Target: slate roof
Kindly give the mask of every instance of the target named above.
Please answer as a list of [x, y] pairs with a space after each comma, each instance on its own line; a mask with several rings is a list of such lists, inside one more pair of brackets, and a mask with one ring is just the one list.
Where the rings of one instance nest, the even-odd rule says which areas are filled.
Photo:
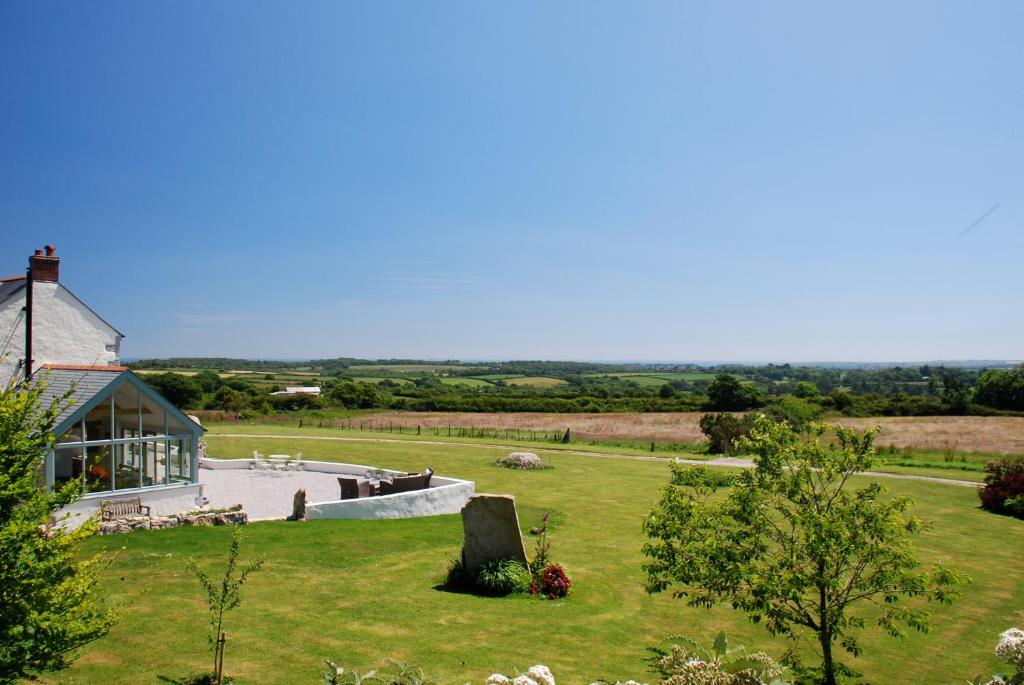
[[46, 386], [40, 396], [40, 406], [47, 407], [74, 387], [72, 402], [66, 404], [54, 425], [54, 430], [59, 431], [63, 422], [76, 412], [78, 408], [101, 392], [123, 374], [127, 372], [124, 367], [45, 367], [35, 373], [33, 379], [45, 379]]
[[20, 278], [4, 279], [0, 281], [0, 306], [25, 286], [25, 277]]
[[125, 375], [131, 376], [125, 380], [141, 386], [169, 411], [177, 415], [178, 419], [192, 425], [199, 431], [205, 432], [204, 428], [157, 393], [127, 367], [119, 366], [93, 366], [48, 364], [34, 373], [33, 380], [45, 379], [46, 385], [40, 396], [40, 406], [47, 407], [54, 401], [74, 388], [71, 398], [72, 402], [64, 406], [56, 420], [52, 429], [55, 435], [60, 435], [66, 428], [63, 424], [83, 406]]

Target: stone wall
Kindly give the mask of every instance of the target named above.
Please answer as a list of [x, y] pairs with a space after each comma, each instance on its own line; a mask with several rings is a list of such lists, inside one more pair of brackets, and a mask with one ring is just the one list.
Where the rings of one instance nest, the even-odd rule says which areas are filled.
[[121, 518], [100, 522], [98, 528], [98, 534], [105, 535], [120, 533], [125, 533], [140, 529], [160, 529], [190, 526], [243, 525], [248, 524], [248, 514], [242, 510], [241, 505], [236, 505], [225, 511], [205, 511], [200, 510], [171, 515], [150, 517], [142, 516]]

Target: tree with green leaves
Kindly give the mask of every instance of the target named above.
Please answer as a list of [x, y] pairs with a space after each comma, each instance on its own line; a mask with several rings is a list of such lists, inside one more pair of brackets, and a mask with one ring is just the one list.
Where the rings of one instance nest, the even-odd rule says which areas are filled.
[[706, 409], [713, 411], [741, 411], [764, 405], [764, 398], [754, 385], [745, 385], [737, 377], [723, 373], [716, 375], [707, 388], [708, 400]]
[[188, 561], [188, 568], [196, 577], [204, 591], [210, 615], [210, 630], [208, 641], [214, 654], [213, 685], [220, 685], [223, 678], [223, 656], [226, 639], [223, 628], [226, 613], [241, 604], [241, 590], [251, 574], [259, 570], [263, 563], [263, 558], [258, 558], [241, 565], [238, 560], [241, 540], [240, 528], [233, 528], [226, 567], [222, 576], [215, 580], [197, 566], [195, 560]]
[[44, 671], [57, 670], [66, 666], [83, 646], [106, 634], [114, 621], [114, 614], [103, 606], [99, 596], [98, 575], [104, 565], [99, 558], [79, 559], [78, 543], [96, 532], [92, 521], [72, 531], [53, 524], [59, 510], [82, 496], [81, 480], [52, 490], [39, 485], [44, 455], [53, 438], [51, 429], [70, 397], [65, 396], [44, 407], [40, 395], [44, 385], [40, 382], [33, 385], [8, 386], [0, 391], [0, 683], [11, 683]]
[[833, 652], [836, 643], [855, 656], [863, 650], [855, 634], [873, 620], [892, 636], [904, 635], [904, 628], [927, 631], [931, 617], [923, 601], [952, 602], [967, 577], [939, 565], [922, 571], [910, 537], [922, 530], [922, 522], [907, 514], [912, 505], [910, 498], [887, 496], [877, 481], [855, 488], [851, 477], [878, 463], [873, 444], [876, 431], [860, 433], [837, 426], [811, 424], [802, 432], [760, 416], [745, 447], [755, 455], [755, 467], [740, 474], [724, 497], [713, 497], [714, 486], [698, 481], [689, 486], [666, 486], [658, 505], [644, 521], [647, 589], [650, 594], [670, 590], [693, 606], [711, 607], [723, 602], [746, 612], [751, 621], [764, 623], [770, 633], [797, 639], [810, 631], [821, 650], [821, 683], [835, 685], [838, 665]]

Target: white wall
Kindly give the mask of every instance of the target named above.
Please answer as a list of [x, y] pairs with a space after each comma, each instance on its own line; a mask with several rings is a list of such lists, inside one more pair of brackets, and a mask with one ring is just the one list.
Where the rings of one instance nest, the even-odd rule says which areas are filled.
[[[47, 363], [81, 365], [106, 365], [119, 362], [121, 336], [59, 283], [35, 282], [33, 293], [33, 348], [34, 370]], [[0, 346], [10, 337], [6, 357], [0, 361], [0, 384], [6, 384], [14, 374], [19, 360], [25, 356], [25, 314], [21, 311], [25, 304], [26, 289], [24, 289], [0, 306]]]
[[306, 503], [306, 520], [331, 519], [396, 519], [459, 513], [468, 500], [475, 493], [475, 483], [468, 481], [455, 481], [455, 479], [436, 479], [450, 483], [435, 487], [433, 477], [429, 489], [364, 498], [313, 503]]
[[87, 496], [64, 508], [57, 515], [58, 519], [65, 514], [70, 515], [67, 521], [61, 524], [74, 529], [84, 523], [87, 517], [98, 514], [102, 500], [110, 500], [140, 497], [143, 505], [151, 506], [151, 516], [162, 516], [187, 512], [199, 506], [199, 499], [202, 495], [203, 484], [180, 484], [156, 488], [144, 488], [101, 493]]

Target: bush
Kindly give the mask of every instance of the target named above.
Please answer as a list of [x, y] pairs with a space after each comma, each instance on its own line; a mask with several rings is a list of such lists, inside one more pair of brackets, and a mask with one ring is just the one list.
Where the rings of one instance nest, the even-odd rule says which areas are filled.
[[983, 508], [996, 513], [1013, 516], [1024, 520], [1024, 458], [1017, 457], [991, 461], [986, 464], [985, 486], [979, 493]]
[[566, 596], [572, 583], [565, 573], [563, 567], [557, 564], [552, 564], [544, 570], [539, 587], [535, 585], [530, 586], [530, 590], [532, 594], [539, 594], [552, 600]]
[[531, 586], [531, 577], [529, 571], [521, 564], [513, 560], [503, 559], [483, 563], [478, 571], [475, 580], [475, 587], [484, 594], [495, 596], [504, 596], [518, 592], [526, 592]]
[[747, 417], [740, 418], [728, 413], [719, 413], [715, 414], [704, 414], [699, 421], [702, 432], [708, 437], [708, 453], [731, 453], [739, 439], [748, 435], [753, 422]]
[[734, 484], [736, 475], [732, 472], [700, 466], [691, 466], [673, 462], [670, 466], [672, 473], [672, 484], [677, 486], [698, 487], [707, 487], [713, 489], [720, 487], [728, 487]]

